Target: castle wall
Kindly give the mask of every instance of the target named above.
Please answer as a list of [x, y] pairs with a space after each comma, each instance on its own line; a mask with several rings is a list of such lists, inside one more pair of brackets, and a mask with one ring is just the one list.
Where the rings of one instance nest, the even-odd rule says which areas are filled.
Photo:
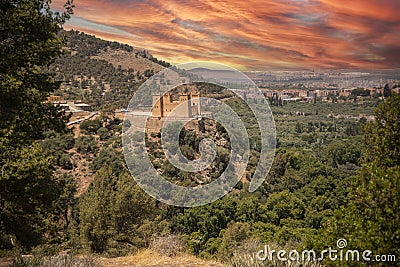
[[163, 117], [163, 98], [162, 98], [158, 95], [153, 95], [153, 101], [152, 116], [155, 117]]
[[200, 94], [197, 93], [185, 94], [180, 95], [178, 101], [173, 101], [172, 98], [171, 93], [167, 93], [161, 97], [158, 95], [153, 95], [153, 102], [152, 117], [167, 117], [174, 109], [174, 116], [179, 117], [186, 118], [195, 116], [201, 114], [200, 103]]

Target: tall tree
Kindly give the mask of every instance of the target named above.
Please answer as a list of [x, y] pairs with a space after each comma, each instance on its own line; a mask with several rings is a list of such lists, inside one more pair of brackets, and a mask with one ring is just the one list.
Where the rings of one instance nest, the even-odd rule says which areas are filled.
[[145, 219], [154, 219], [154, 214], [156, 214], [156, 201], [151, 197], [142, 191], [135, 183], [130, 175], [126, 173], [121, 173], [118, 177], [110, 167], [103, 167], [97, 171], [94, 179], [85, 193], [79, 200], [78, 208], [80, 244], [86, 249], [98, 253], [102, 253], [114, 246], [118, 246], [118, 243], [139, 246], [141, 242], [139, 241], [140, 237], [135, 235], [136, 229], [143, 223]]
[[16, 242], [26, 246], [31, 246], [40, 242], [45, 232], [56, 206], [55, 202], [63, 191], [62, 182], [55, 178], [53, 174], [50, 157], [44, 156], [37, 142], [43, 138], [45, 131], [52, 130], [59, 132], [66, 132], [65, 122], [67, 118], [61, 110], [45, 102], [47, 96], [60, 86], [45, 69], [57, 57], [61, 54], [62, 40], [56, 36], [70, 15], [73, 7], [71, 1], [66, 2], [64, 13], [53, 12], [50, 6], [50, 0], [0, 0], [0, 111], [1, 116], [0, 127], [0, 247], [7, 247]]
[[389, 84], [385, 84], [383, 92], [384, 97], [386, 98], [392, 96], [392, 90], [389, 86]]
[[[346, 238], [349, 245], [348, 249], [371, 250], [374, 255], [400, 255], [400, 180], [400, 94], [395, 94], [380, 105], [375, 112], [376, 120], [366, 125], [365, 146], [361, 167], [354, 179], [347, 207], [338, 210], [333, 218], [325, 223], [324, 237], [319, 236], [320, 243], [324, 241], [330, 242], [324, 246], [334, 244], [338, 238]], [[341, 261], [340, 265], [345, 264]]]
[[0, 62], [0, 112], [2, 116], [0, 123], [0, 137], [5, 137], [13, 143], [21, 143], [26, 144], [43, 136], [43, 131], [54, 128], [59, 130], [64, 127], [64, 118], [59, 109], [47, 104], [43, 103], [48, 94], [59, 87], [59, 83], [54, 80], [51, 74], [44, 72], [43, 68], [52, 63], [61, 52], [62, 40], [56, 36], [72, 10], [71, 2], [66, 3], [67, 12], [60, 14], [50, 10], [50, 1], [40, 0], [0, 0], [0, 7]]

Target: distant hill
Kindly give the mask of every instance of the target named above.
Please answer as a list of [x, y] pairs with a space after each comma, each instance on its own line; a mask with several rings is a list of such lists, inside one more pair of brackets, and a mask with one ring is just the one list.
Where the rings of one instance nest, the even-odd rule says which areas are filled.
[[199, 77], [204, 76], [208, 77], [210, 79], [214, 79], [218, 80], [222, 82], [228, 82], [232, 80], [237, 81], [243, 80], [244, 82], [248, 80], [247, 79], [246, 76], [237, 74], [239, 73], [231, 70], [217, 70], [205, 68], [195, 68], [187, 71], [190, 73], [199, 76]]
[[73, 30], [60, 33], [66, 37], [66, 47], [69, 49], [85, 56], [91, 57], [94, 56], [101, 57], [105, 55], [121, 53], [128, 58], [122, 58], [126, 61], [131, 60], [135, 61], [138, 59], [143, 59], [142, 62], [148, 61], [148, 65], [156, 68], [160, 68], [160, 65], [164, 67], [168, 67], [171, 65], [165, 61], [159, 60], [151, 55], [146, 49], [140, 48], [134, 48], [127, 44], [122, 44], [115, 41], [107, 41], [85, 33]]
[[164, 68], [170, 66], [170, 64], [155, 58], [144, 49], [134, 48], [126, 44], [102, 40], [94, 36], [86, 34], [82, 32], [71, 30], [73, 31], [64, 31], [59, 34], [64, 38], [64, 54], [59, 58], [49, 67], [49, 71], [56, 73], [56, 79], [61, 82], [61, 88], [54, 93], [64, 99], [73, 100], [81, 100], [93, 106], [94, 109], [99, 109], [103, 106], [112, 106], [116, 108], [126, 107], [135, 90], [138, 88], [143, 81]]

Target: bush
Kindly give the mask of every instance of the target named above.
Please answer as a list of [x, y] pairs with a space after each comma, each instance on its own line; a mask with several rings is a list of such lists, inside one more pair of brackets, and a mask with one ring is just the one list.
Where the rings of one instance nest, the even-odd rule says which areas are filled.
[[123, 127], [125, 131], [129, 129], [131, 127], [131, 123], [130, 120], [126, 119], [125, 119], [123, 123]]
[[115, 149], [109, 147], [105, 147], [100, 150], [99, 155], [95, 158], [94, 159], [91, 168], [94, 172], [95, 171], [99, 170], [101, 167], [106, 166], [110, 167], [112, 169], [113, 173], [120, 174], [124, 169], [124, 163], [122, 153], [115, 150]]
[[111, 133], [107, 128], [103, 127], [102, 127], [97, 130], [97, 134], [99, 135], [101, 141], [104, 141], [110, 138], [112, 134]]
[[99, 128], [102, 127], [102, 123], [101, 120], [97, 119], [93, 120], [88, 120], [84, 121], [80, 124], [80, 128], [82, 132], [89, 134], [96, 134]]
[[77, 138], [75, 144], [76, 147], [78, 152], [91, 153], [96, 152], [97, 148], [97, 144], [95, 138], [92, 136], [81, 136]]
[[[234, 252], [233, 256], [228, 260], [227, 265], [229, 267], [321, 267], [322, 265], [315, 261], [281, 261], [276, 258], [277, 253], [273, 254], [274, 257], [270, 260], [268, 258], [262, 261], [257, 258], [257, 254], [260, 249], [264, 249], [261, 244], [254, 240], [250, 240], [245, 242], [244, 242], [240, 248]], [[280, 248], [275, 246], [271, 246], [267, 245], [268, 251], [273, 251], [277, 252], [285, 248]]]
[[230, 259], [233, 255], [236, 250], [240, 247], [243, 242], [249, 238], [250, 234], [250, 224], [246, 223], [238, 222], [234, 222], [229, 224], [226, 230], [223, 235], [222, 243], [219, 249], [219, 254], [221, 258], [226, 261]]
[[48, 258], [50, 259], [45, 260], [42, 266], [45, 267], [95, 267], [100, 266], [94, 258], [89, 256], [83, 257], [76, 257], [72, 255], [58, 255], [60, 256], [55, 256]]
[[184, 242], [182, 238], [178, 236], [174, 235], [168, 235], [170, 236], [160, 237], [155, 237], [152, 242], [150, 246], [151, 249], [156, 252], [162, 255], [170, 257], [179, 255], [183, 252]]
[[15, 258], [13, 263], [10, 267], [70, 267], [95, 267], [100, 266], [94, 258], [89, 256], [82, 257], [78, 257], [73, 255], [68, 254], [66, 255], [60, 255], [48, 257], [30, 256], [32, 255], [26, 256], [21, 255]]
[[72, 169], [72, 166], [69, 155], [67, 154], [67, 150], [71, 149], [74, 145], [75, 141], [73, 134], [58, 134], [51, 131], [46, 132], [46, 138], [41, 142], [41, 146], [45, 154], [52, 157], [54, 160], [56, 165], [68, 170]]
[[118, 176], [109, 168], [104, 167], [97, 171], [94, 179], [85, 193], [79, 200], [78, 206], [79, 210], [79, 240], [82, 247], [96, 253], [106, 253], [112, 256], [120, 255], [125, 252], [129, 253], [138, 248], [143, 247], [143, 241], [137, 230], [146, 219], [153, 219], [156, 203], [154, 199], [142, 191], [133, 181], [132, 177], [126, 173]]
[[70, 156], [68, 155], [70, 154], [62, 154], [59, 160], [58, 165], [62, 167], [63, 169], [67, 170], [71, 170], [73, 167]]

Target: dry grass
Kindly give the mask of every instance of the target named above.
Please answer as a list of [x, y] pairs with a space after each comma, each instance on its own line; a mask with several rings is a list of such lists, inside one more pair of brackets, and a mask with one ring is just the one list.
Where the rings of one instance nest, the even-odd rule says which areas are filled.
[[170, 235], [166, 236], [160, 237], [155, 237], [152, 241], [149, 248], [160, 255], [170, 257], [181, 255], [183, 252], [184, 242], [181, 237], [174, 235]]
[[190, 267], [194, 266], [199, 267], [223, 267], [224, 265], [220, 263], [213, 261], [207, 261], [196, 258], [195, 256], [183, 254], [173, 257], [163, 256], [151, 250], [145, 250], [139, 252], [135, 255], [131, 256], [116, 258], [100, 258], [99, 261], [104, 267], [120, 267], [124, 266], [133, 267], [154, 267], [158, 266], [163, 267]]
[[142, 73], [147, 69], [153, 69], [155, 73], [161, 71], [163, 67], [147, 59], [140, 56], [136, 57], [134, 52], [130, 52], [119, 50], [113, 50], [111, 51], [103, 52], [96, 56], [91, 57], [94, 59], [106, 60], [108, 62], [114, 65], [116, 69], [120, 64], [123, 69], [133, 68], [136, 73], [138, 71]]
[[99, 263], [94, 257], [90, 256], [77, 256], [69, 254], [64, 254], [48, 257], [44, 257], [29, 255], [20, 255], [11, 261], [9, 267], [69, 267], [100, 267]]
[[7, 267], [11, 265], [13, 261], [13, 258], [0, 258], [0, 267]]
[[[260, 248], [260, 243], [255, 240], [249, 240], [242, 245], [227, 262], [227, 267], [319, 267], [323, 266], [318, 262], [314, 261], [281, 261], [274, 257], [270, 260], [267, 259], [263, 261], [259, 260], [256, 255]], [[269, 251], [273, 250], [276, 251], [283, 249], [275, 245], [267, 245]], [[289, 249], [285, 250], [289, 252]]]
[[97, 267], [99, 266], [96, 259], [90, 256], [81, 256], [75, 257], [71, 255], [57, 255], [59, 256], [54, 256], [47, 259], [42, 263], [42, 267]]

